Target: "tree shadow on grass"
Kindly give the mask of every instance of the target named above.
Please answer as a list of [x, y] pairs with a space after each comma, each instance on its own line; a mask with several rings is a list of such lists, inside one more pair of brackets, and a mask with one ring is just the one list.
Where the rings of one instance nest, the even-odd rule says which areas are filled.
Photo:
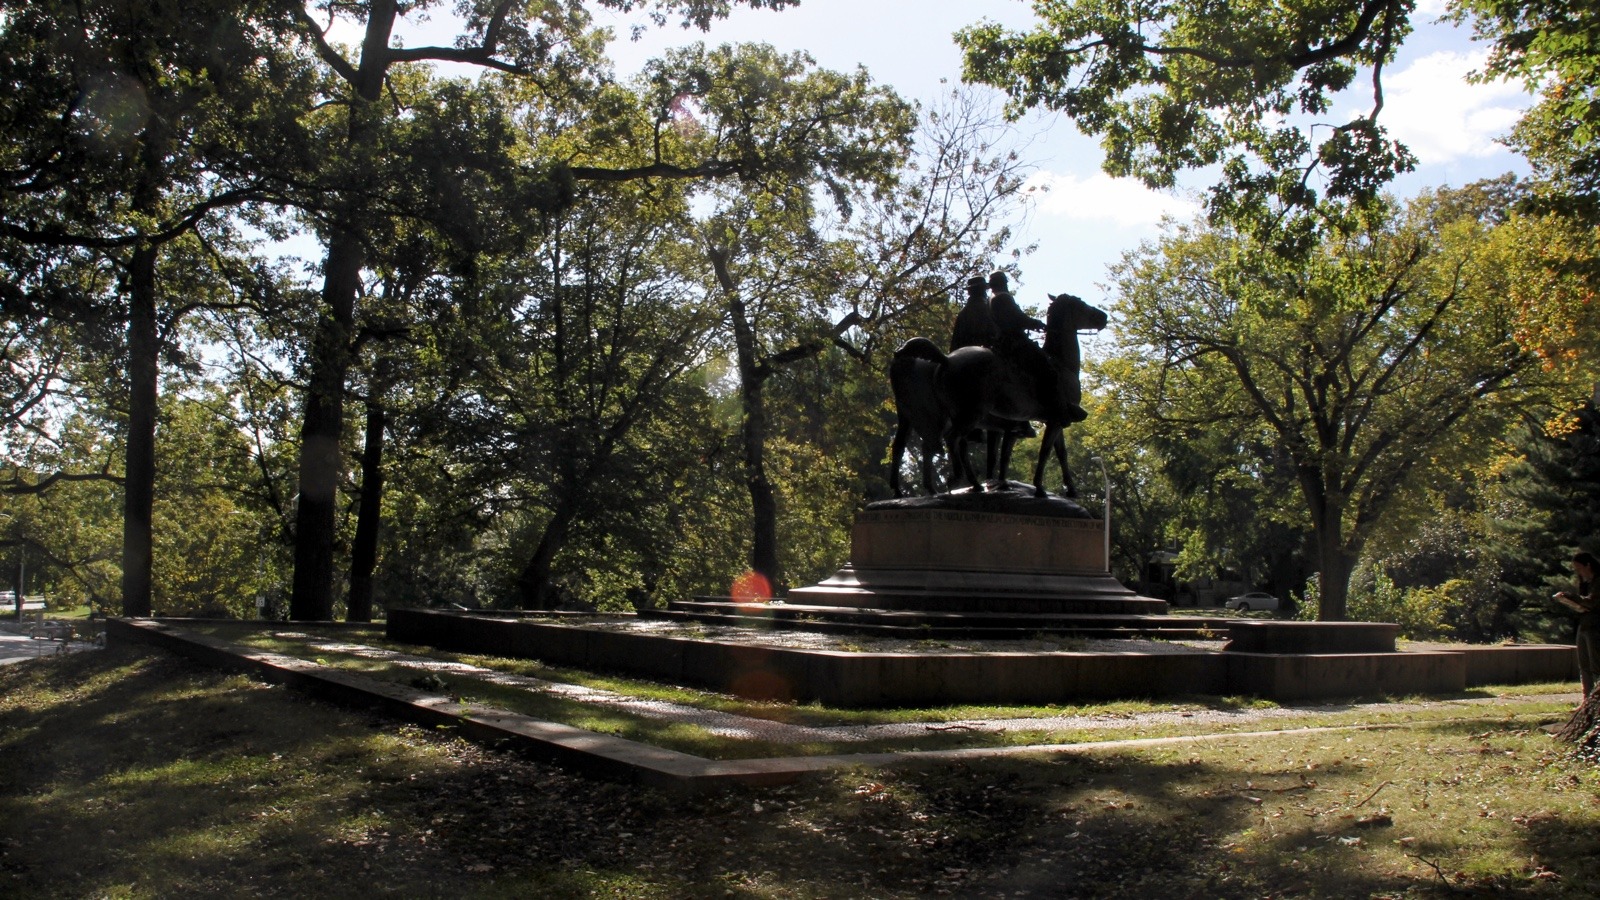
[[[26, 664], [0, 677], [0, 892], [12, 896], [231, 894], [299, 896], [770, 896], [887, 897], [947, 893], [960, 896], [1172, 896], [1247, 897], [1314, 893], [1351, 897], [1486, 888], [1493, 883], [1436, 874], [1417, 859], [1446, 858], [1457, 848], [1425, 835], [1405, 855], [1394, 850], [1401, 831], [1428, 814], [1397, 811], [1384, 823], [1373, 768], [1359, 754], [1407, 752], [1323, 737], [1326, 747], [1231, 739], [1216, 748], [1039, 757], [836, 773], [790, 787], [683, 798], [628, 785], [599, 782], [358, 712], [160, 655], [121, 650]], [[1592, 827], [1567, 807], [1552, 806], [1509, 833], [1504, 845], [1555, 869], [1593, 857]], [[1462, 771], [1491, 774], [1521, 738], [1477, 724], [1445, 723], [1424, 731], [1432, 758], [1461, 761]], [[1474, 774], [1437, 791], [1433, 812], [1471, 808]], [[1529, 878], [1515, 885], [1525, 892], [1549, 893], [1587, 882]]]
[[6, 694], [32, 695], [41, 701], [23, 710], [8, 704], [0, 714], [0, 817], [9, 832], [0, 853], [0, 892], [78, 896], [125, 891], [152, 895], [225, 889], [284, 894], [308, 887], [334, 863], [362, 865], [359, 853], [331, 860], [327, 851], [369, 826], [372, 812], [391, 800], [408, 801], [408, 782], [443, 762], [423, 754], [390, 753], [397, 727], [243, 678], [207, 670], [161, 654], [108, 650], [89, 659], [70, 658], [4, 674]]

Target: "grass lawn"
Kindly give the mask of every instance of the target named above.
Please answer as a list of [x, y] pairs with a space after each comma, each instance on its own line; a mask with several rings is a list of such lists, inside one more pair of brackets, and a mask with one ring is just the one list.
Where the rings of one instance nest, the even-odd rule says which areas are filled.
[[836, 773], [791, 787], [686, 798], [592, 780], [467, 745], [443, 731], [427, 732], [148, 651], [116, 649], [0, 666], [0, 897], [170, 897], [178, 895], [540, 897], [891, 897], [948, 894], [971, 897], [1592, 896], [1600, 877], [1600, 768], [1542, 734], [1514, 696], [1470, 719], [1419, 721], [1374, 731], [1227, 738], [1180, 747]]

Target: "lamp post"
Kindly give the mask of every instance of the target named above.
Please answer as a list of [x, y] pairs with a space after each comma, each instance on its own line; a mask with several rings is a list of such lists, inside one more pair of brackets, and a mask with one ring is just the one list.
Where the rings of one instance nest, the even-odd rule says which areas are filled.
[[1104, 554], [1106, 573], [1111, 573], [1110, 557], [1111, 553], [1111, 485], [1105, 463], [1102, 457], [1096, 455], [1090, 459], [1099, 465], [1101, 471], [1104, 497], [1103, 518], [1104, 540]]

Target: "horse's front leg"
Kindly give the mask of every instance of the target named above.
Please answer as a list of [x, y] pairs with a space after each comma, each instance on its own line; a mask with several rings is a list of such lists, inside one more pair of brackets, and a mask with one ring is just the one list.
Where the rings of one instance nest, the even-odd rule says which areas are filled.
[[[1047, 463], [1058, 442], [1062, 442], [1061, 431], [1061, 425], [1057, 422], [1052, 421], [1046, 423], [1046, 427], [1042, 437], [1034, 472], [1035, 498], [1044, 498], [1048, 495], [1044, 485], [1044, 474]], [[1065, 465], [1063, 471], [1065, 476]]]
[[1067, 461], [1066, 447], [1063, 428], [1058, 430], [1055, 445], [1055, 450], [1059, 463], [1064, 483], [1064, 496], [1074, 499], [1078, 497]]

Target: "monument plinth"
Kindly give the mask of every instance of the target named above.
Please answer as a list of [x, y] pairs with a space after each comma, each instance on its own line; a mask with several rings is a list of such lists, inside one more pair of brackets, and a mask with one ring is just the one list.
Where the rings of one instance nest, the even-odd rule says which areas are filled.
[[856, 517], [850, 562], [823, 583], [789, 591], [788, 602], [810, 605], [941, 612], [1147, 615], [1167, 612], [1165, 601], [1139, 596], [1111, 577], [1106, 556], [1105, 523], [1069, 500], [1057, 497], [1036, 498], [1028, 491], [967, 492], [873, 503]]

